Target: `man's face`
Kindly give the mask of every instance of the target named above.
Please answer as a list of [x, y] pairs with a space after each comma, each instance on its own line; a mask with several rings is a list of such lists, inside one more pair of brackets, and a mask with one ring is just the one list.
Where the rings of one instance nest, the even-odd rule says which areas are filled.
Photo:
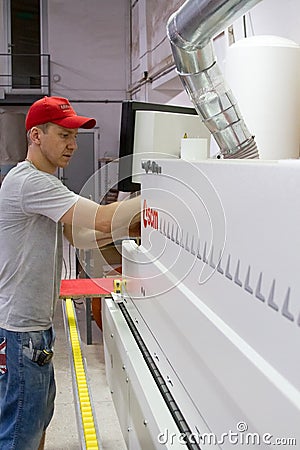
[[43, 156], [43, 158], [47, 164], [51, 165], [55, 170], [57, 167], [61, 168], [65, 168], [69, 163], [72, 156], [74, 152], [77, 148], [77, 144], [76, 140], [78, 132], [78, 129], [71, 129], [62, 127], [55, 124], [49, 124], [47, 131], [45, 133], [39, 129], [40, 146], [40, 150]]

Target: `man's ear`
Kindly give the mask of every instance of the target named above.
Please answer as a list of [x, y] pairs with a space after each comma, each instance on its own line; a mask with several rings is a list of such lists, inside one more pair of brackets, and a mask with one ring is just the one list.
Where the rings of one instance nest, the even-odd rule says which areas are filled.
[[40, 130], [36, 127], [32, 127], [30, 131], [30, 138], [33, 143], [40, 144], [40, 134], [41, 130]]

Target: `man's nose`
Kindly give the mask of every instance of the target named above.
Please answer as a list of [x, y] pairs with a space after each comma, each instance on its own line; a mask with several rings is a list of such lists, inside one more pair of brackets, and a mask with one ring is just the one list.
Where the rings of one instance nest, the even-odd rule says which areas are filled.
[[77, 142], [75, 137], [73, 138], [71, 138], [68, 144], [68, 147], [74, 150], [76, 150], [78, 147]]

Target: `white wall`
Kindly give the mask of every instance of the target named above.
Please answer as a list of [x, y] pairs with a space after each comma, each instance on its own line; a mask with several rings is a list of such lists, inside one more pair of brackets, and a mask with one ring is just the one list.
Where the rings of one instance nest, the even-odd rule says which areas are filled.
[[[249, 35], [272, 34], [287, 38], [295, 41], [300, 44], [300, 28], [299, 24], [300, 10], [300, 4], [299, 0], [263, 0], [253, 8], [247, 18], [247, 23], [249, 31]], [[250, 17], [252, 19], [253, 29], [253, 33], [251, 34], [251, 25], [249, 19]], [[236, 22], [235, 27], [236, 32], [238, 33], [238, 27]], [[237, 34], [237, 38], [242, 36]]]

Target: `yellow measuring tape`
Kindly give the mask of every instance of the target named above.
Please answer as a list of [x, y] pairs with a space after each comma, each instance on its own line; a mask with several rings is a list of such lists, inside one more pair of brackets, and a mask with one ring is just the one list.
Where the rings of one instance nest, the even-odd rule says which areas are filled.
[[68, 321], [70, 338], [72, 349], [77, 387], [78, 395], [80, 406], [81, 416], [86, 449], [90, 450], [99, 449], [95, 424], [91, 404], [90, 398], [83, 361], [80, 344], [75, 316], [73, 303], [71, 299], [66, 299], [66, 310]]

